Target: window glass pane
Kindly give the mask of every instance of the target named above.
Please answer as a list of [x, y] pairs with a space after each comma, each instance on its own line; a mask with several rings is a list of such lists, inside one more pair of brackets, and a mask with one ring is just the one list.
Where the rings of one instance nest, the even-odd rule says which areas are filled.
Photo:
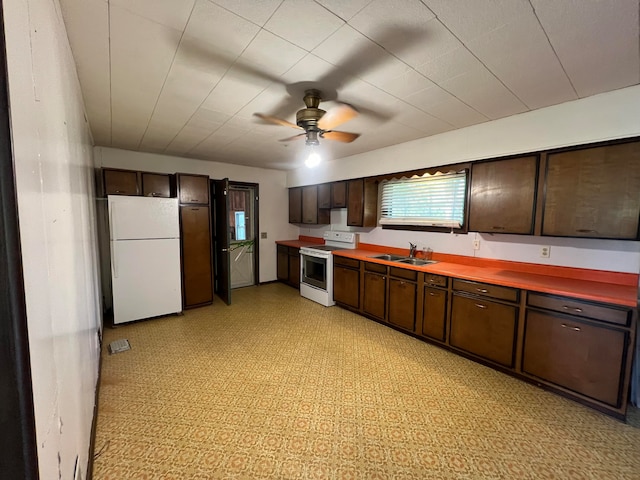
[[382, 183], [381, 208], [381, 224], [417, 225], [438, 226], [457, 228], [463, 226], [467, 175], [464, 171], [452, 174], [444, 174], [426, 175], [419, 177], [388, 180]]
[[235, 240], [240, 240], [238, 241], [246, 240], [246, 227], [245, 216], [244, 211], [235, 212]]

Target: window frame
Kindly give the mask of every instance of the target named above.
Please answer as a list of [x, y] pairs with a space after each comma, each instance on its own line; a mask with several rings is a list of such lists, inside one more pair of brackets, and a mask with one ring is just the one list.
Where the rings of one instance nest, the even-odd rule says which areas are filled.
[[[386, 230], [396, 230], [419, 231], [449, 233], [453, 233], [457, 234], [464, 233], [468, 233], [468, 217], [471, 176], [469, 166], [463, 168], [453, 169], [444, 172], [440, 171], [442, 174], [465, 173], [465, 191], [463, 201], [463, 223], [461, 227], [447, 227], [431, 225], [392, 224], [379, 223], [382, 217], [382, 180], [398, 180], [408, 175], [398, 174], [381, 179], [378, 188], [378, 226]], [[407, 180], [416, 176], [420, 176], [430, 172], [421, 171], [419, 175], [417, 172], [406, 178]]]

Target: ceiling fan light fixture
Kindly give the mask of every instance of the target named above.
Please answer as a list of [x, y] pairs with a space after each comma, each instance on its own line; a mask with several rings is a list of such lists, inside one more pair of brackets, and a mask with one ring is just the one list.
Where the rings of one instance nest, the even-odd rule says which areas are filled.
[[305, 165], [309, 168], [313, 168], [320, 164], [321, 161], [321, 157], [319, 153], [317, 148], [311, 147], [310, 152], [306, 160], [305, 161]]
[[319, 145], [318, 132], [319, 134], [318, 130], [317, 130], [312, 129], [307, 131], [305, 144], [310, 147], [317, 146]]

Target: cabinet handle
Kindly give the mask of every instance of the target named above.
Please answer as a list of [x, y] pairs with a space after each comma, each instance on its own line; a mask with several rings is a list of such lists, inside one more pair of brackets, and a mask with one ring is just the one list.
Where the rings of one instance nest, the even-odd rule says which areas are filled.
[[431, 292], [429, 292], [430, 297], [431, 296], [432, 296], [436, 297], [434, 296], [440, 296], [440, 294]]
[[569, 328], [574, 331], [578, 331], [577, 332], [581, 331], [581, 328], [572, 326], [570, 326], [564, 323], [560, 325], [564, 328]]
[[506, 228], [503, 226], [493, 226], [492, 229], [497, 230], [503, 230]]
[[125, 193], [123, 191], [119, 190], [115, 190], [115, 193]]
[[577, 307], [572, 307], [564, 305], [563, 308], [565, 310], [572, 310], [577, 313], [582, 313], [583, 311], [581, 308]]
[[150, 195], [150, 196], [155, 197], [161, 196], [161, 193], [157, 192], [152, 192]]
[[475, 306], [482, 309], [486, 309], [487, 307], [488, 306], [484, 305], [476, 303]]
[[488, 290], [487, 289], [477, 288], [475, 289], [480, 293], [488, 293]]
[[194, 203], [199, 203], [199, 199], [195, 198], [191, 198], [190, 201]]
[[577, 229], [576, 232], [581, 233], [597, 233], [597, 231], [592, 229]]

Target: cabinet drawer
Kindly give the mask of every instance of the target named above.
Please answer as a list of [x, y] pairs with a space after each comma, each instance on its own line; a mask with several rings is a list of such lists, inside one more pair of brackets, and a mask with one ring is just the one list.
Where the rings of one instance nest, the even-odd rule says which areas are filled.
[[389, 274], [392, 276], [412, 281], [417, 281], [417, 271], [402, 268], [394, 267], [389, 267]]
[[378, 273], [385, 274], [387, 273], [387, 266], [385, 265], [369, 262], [365, 262], [364, 265], [365, 270]]
[[533, 293], [529, 293], [527, 305], [582, 317], [591, 318], [625, 326], [629, 326], [631, 319], [631, 310], [622, 307], [594, 304], [583, 301], [565, 297], [557, 297]]
[[429, 274], [425, 274], [425, 278], [424, 283], [430, 286], [434, 286], [446, 288], [448, 285], [448, 277], [443, 276], [439, 275]]
[[512, 302], [517, 302], [519, 298], [519, 290], [506, 287], [497, 286], [489, 284], [467, 281], [455, 279], [453, 282], [453, 286], [454, 290], [468, 292], [477, 295], [481, 295]]
[[591, 324], [587, 321], [573, 321], [547, 313], [528, 310], [526, 318], [522, 368], [523, 372], [616, 407], [620, 404], [621, 379], [624, 370], [626, 345], [628, 340], [628, 333], [623, 330]]
[[339, 265], [359, 269], [360, 265], [360, 261], [354, 259], [343, 257], [338, 256], [334, 256], [333, 259], [334, 265]]

